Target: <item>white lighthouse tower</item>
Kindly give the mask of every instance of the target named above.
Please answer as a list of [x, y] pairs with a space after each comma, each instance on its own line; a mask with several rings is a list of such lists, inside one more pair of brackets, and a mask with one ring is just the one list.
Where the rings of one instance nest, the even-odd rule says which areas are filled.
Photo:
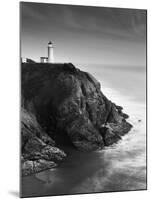
[[48, 46], [48, 63], [54, 63], [54, 59], [53, 50], [53, 45], [51, 41], [49, 41]]

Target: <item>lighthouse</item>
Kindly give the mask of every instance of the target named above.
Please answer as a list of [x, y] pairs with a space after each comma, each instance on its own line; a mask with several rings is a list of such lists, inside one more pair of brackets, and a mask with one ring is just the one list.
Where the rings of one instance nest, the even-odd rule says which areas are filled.
[[54, 59], [53, 50], [53, 45], [51, 41], [49, 41], [48, 46], [48, 63], [54, 63]]

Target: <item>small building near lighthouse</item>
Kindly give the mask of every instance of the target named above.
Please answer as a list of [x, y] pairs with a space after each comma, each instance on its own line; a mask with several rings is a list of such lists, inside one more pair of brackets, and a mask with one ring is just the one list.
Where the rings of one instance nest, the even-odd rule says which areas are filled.
[[40, 57], [40, 62], [43, 63], [48, 63], [48, 57]]

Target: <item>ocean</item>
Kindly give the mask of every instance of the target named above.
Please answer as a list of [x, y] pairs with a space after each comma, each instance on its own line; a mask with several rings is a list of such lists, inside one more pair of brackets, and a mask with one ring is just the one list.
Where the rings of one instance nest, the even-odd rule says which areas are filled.
[[69, 157], [63, 162], [62, 162], [58, 168], [51, 170], [47, 170], [31, 176], [25, 177], [22, 180], [22, 193], [23, 197], [30, 196], [58, 195], [63, 194], [85, 193], [102, 192], [126, 191], [135, 190], [142, 190], [146, 189], [146, 137], [146, 66], [117, 66], [78, 64], [77, 67], [92, 74], [101, 84], [101, 89], [107, 98], [124, 108], [124, 112], [130, 116], [128, 120], [133, 126], [130, 132], [124, 136], [122, 138], [118, 143], [96, 152], [80, 152], [68, 147], [65, 149]]

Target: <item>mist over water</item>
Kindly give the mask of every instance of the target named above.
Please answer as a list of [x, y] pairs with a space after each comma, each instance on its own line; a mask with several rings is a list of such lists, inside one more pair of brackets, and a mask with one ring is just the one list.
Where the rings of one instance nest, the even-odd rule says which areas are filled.
[[[109, 98], [113, 99], [113, 95], [117, 97], [117, 94], [114, 92], [113, 94], [113, 90], [116, 90], [117, 93], [118, 91], [118, 96], [125, 96], [125, 97], [130, 99], [136, 101], [135, 103], [139, 101], [140, 103], [140, 101], [145, 103], [146, 99], [146, 66], [139, 66], [135, 65], [131, 66], [111, 65], [100, 65], [96, 64], [92, 65], [87, 64], [81, 65], [82, 64], [77, 64], [77, 66], [82, 70], [87, 71], [92, 74], [93, 74], [96, 79], [100, 81], [102, 90], [105, 95]], [[111, 89], [109, 93], [107, 95], [105, 90], [108, 88], [109, 89], [110, 88]], [[119, 102], [123, 105], [123, 101]]]
[[78, 67], [82, 70], [92, 73], [97, 80], [100, 80], [102, 92], [111, 100], [124, 108], [124, 112], [130, 116], [129, 121], [133, 126], [132, 130], [126, 135], [122, 137], [122, 140], [115, 144], [100, 151], [88, 153], [80, 152], [73, 149], [66, 148], [68, 158], [57, 168], [53, 170], [48, 170], [35, 175], [23, 178], [22, 184], [23, 192], [22, 190], [24, 196], [53, 195], [66, 194], [99, 192], [114, 191], [135, 190], [146, 189], [146, 76], [145, 67], [139, 66], [130, 67], [126, 66], [117, 67], [113, 66], [106, 66], [96, 65], [92, 66], [79, 64]]

